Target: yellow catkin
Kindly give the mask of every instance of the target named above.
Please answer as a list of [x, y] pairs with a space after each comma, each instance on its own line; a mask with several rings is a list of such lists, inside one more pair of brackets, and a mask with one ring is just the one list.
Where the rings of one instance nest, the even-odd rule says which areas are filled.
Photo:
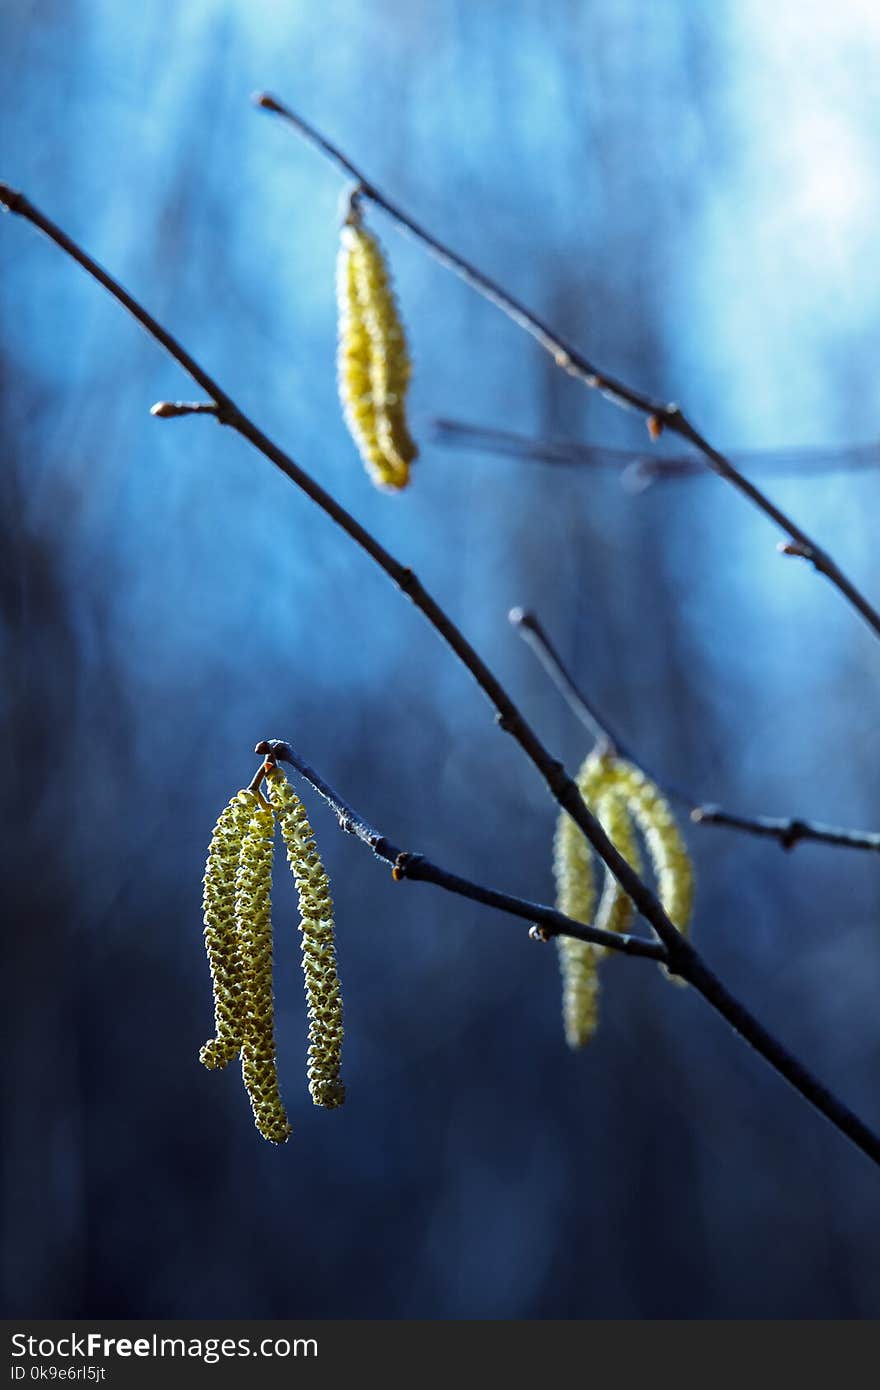
[[656, 880], [660, 900], [671, 921], [683, 934], [687, 934], [693, 909], [694, 885], [692, 861], [669, 804], [658, 787], [635, 765], [618, 761], [616, 783], [645, 841]]
[[337, 269], [337, 293], [339, 320], [338, 375], [339, 391], [346, 422], [372, 480], [380, 487], [401, 490], [409, 481], [410, 467], [418, 452], [407, 426], [404, 404], [412, 370], [406, 340], [383, 251], [377, 239], [362, 226], [355, 211], [343, 227]]
[[241, 1052], [243, 1080], [251, 1102], [256, 1127], [264, 1138], [275, 1143], [283, 1143], [291, 1132], [278, 1087], [275, 1046], [272, 956], [271, 887], [274, 829], [273, 813], [254, 792], [239, 793], [251, 812], [242, 842], [235, 883], [235, 912], [246, 999], [246, 1023]]
[[340, 1077], [343, 1030], [342, 1001], [336, 963], [333, 912], [328, 880], [317, 852], [311, 828], [303, 805], [278, 767], [269, 770], [266, 777], [272, 806], [279, 823], [298, 892], [302, 941], [302, 961], [309, 1021], [308, 1075], [310, 1093], [315, 1104], [327, 1108], [336, 1108], [345, 1100], [345, 1089]]
[[[694, 878], [691, 858], [668, 801], [657, 786], [635, 765], [619, 760], [616, 766], [616, 784], [645, 842], [657, 885], [658, 896], [669, 918], [683, 935], [688, 935], [694, 900]], [[678, 976], [669, 975], [676, 983], [685, 984]]]
[[[633, 821], [626, 799], [617, 794], [613, 782], [596, 802], [595, 813], [607, 835], [619, 852], [636, 872], [641, 872], [641, 860]], [[635, 914], [634, 905], [610, 871], [606, 869], [602, 898], [596, 913], [595, 925], [607, 931], [623, 933], [629, 930]], [[608, 776], [615, 777], [618, 764], [615, 763]], [[597, 950], [604, 955], [603, 947]]]
[[250, 815], [250, 807], [236, 795], [223, 810], [214, 829], [209, 848], [203, 884], [203, 912], [205, 945], [212, 978], [215, 1020], [215, 1037], [204, 1044], [199, 1054], [201, 1062], [209, 1069], [222, 1068], [239, 1055], [244, 1030], [246, 1006], [235, 917], [235, 878], [244, 834]]
[[[566, 1040], [570, 1048], [579, 1049], [590, 1040], [598, 1024], [598, 962], [602, 949], [567, 937], [557, 937], [557, 945], [563, 988], [563, 1021]], [[577, 825], [563, 810], [558, 817], [554, 845], [554, 872], [556, 883], [556, 903], [558, 910], [578, 921], [590, 924], [596, 909], [596, 893], [590, 847]], [[612, 775], [612, 760], [607, 754], [592, 752], [584, 762], [575, 779], [587, 806], [594, 807]]]

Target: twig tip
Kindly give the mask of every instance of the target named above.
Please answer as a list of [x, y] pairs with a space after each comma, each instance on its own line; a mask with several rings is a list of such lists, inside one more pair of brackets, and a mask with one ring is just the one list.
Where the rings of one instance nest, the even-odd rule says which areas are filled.
[[253, 93], [251, 97], [251, 101], [253, 105], [259, 108], [279, 113], [283, 113], [283, 108], [277, 100], [268, 93], [259, 91]]

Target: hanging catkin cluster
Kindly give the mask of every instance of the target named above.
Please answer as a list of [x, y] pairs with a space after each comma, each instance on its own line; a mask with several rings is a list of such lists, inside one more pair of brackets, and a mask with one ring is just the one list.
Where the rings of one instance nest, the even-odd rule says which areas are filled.
[[257, 1129], [264, 1138], [276, 1143], [285, 1142], [291, 1131], [279, 1092], [275, 1054], [271, 903], [274, 826], [277, 817], [298, 891], [303, 964], [309, 1019], [308, 1082], [314, 1104], [332, 1109], [342, 1104], [346, 1094], [340, 1076], [343, 1033], [341, 996], [336, 967], [333, 913], [328, 880], [320, 860], [304, 808], [279, 769], [268, 761], [263, 770], [269, 793], [268, 803], [253, 787], [237, 793], [221, 813], [211, 838], [204, 879], [204, 935], [214, 994], [215, 1036], [200, 1049], [200, 1060], [209, 1069], [222, 1068], [239, 1055]]
[[339, 321], [338, 376], [339, 391], [346, 422], [372, 480], [380, 487], [398, 490], [408, 485], [410, 466], [418, 452], [407, 426], [404, 402], [412, 370], [404, 330], [396, 304], [384, 255], [376, 238], [362, 226], [355, 201], [342, 228], [337, 270], [337, 292]]
[[240, 1054], [243, 1078], [259, 1133], [270, 1142], [283, 1143], [291, 1132], [279, 1092], [275, 1053], [272, 967], [271, 886], [274, 830], [272, 812], [254, 790], [240, 791], [222, 812], [211, 839], [204, 878], [205, 943], [213, 982], [216, 1036], [202, 1047], [199, 1059], [210, 1069], [224, 1067]]
[[[601, 749], [590, 753], [576, 777], [582, 797], [622, 856], [638, 872], [642, 872], [636, 830], [644, 841], [663, 907], [680, 931], [687, 932], [693, 902], [693, 874], [690, 858], [668, 803], [659, 790], [637, 767]], [[590, 845], [568, 813], [561, 812], [557, 822], [553, 857], [558, 909], [576, 920], [615, 932], [628, 931], [635, 909], [607, 867], [598, 907]], [[557, 940], [563, 985], [563, 1017], [566, 1040], [571, 1049], [580, 1048], [590, 1040], [598, 1024], [598, 962], [605, 953], [603, 948], [561, 936]]]
[[328, 879], [317, 852], [311, 828], [303, 805], [279, 768], [272, 767], [266, 777], [272, 806], [279, 823], [299, 896], [300, 928], [302, 935], [302, 962], [309, 1021], [308, 1075], [310, 1093], [315, 1104], [327, 1108], [335, 1108], [343, 1103], [346, 1091], [340, 1077], [343, 1034], [342, 1002], [336, 964], [333, 911]]

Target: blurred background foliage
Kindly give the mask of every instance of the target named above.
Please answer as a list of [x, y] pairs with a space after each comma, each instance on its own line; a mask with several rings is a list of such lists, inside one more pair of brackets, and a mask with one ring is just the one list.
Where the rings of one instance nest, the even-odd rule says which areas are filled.
[[[279, 1068], [296, 1133], [281, 1151], [257, 1138], [238, 1076], [203, 1072], [196, 1054], [210, 1027], [210, 991], [201, 938], [200, 877], [211, 824], [227, 796], [251, 776], [256, 739], [286, 736], [388, 835], [470, 876], [546, 900], [554, 810], [539, 780], [427, 626], [317, 510], [239, 440], [207, 421], [153, 422], [150, 403], [193, 392], [181, 373], [80, 270], [20, 222], [0, 224], [2, 724], [5, 871], [4, 1304], [7, 1316], [601, 1317], [872, 1316], [880, 1312], [879, 1175], [746, 1050], [691, 992], [672, 990], [650, 964], [607, 962], [599, 1037], [577, 1058], [562, 1043], [555, 955], [508, 921], [424, 887], [397, 885], [309, 799], [333, 881], [347, 1009], [346, 1108], [327, 1115], [310, 1107], [304, 1079], [304, 1016], [291, 885], [279, 876], [276, 899]], [[122, 278], [263, 425], [421, 576], [509, 684], [552, 748], [575, 765], [585, 740], [504, 620], [511, 603], [535, 605], [581, 679], [653, 768], [732, 808], [876, 826], [880, 647], [826, 583], [776, 554], [774, 529], [715, 478], [668, 483], [632, 498], [611, 474], [549, 468], [431, 446], [432, 414], [642, 449], [644, 425], [568, 380], [536, 346], [376, 215], [370, 220], [390, 252], [417, 362], [412, 402], [424, 450], [411, 491], [392, 499], [372, 491], [341, 422], [334, 389], [337, 172], [247, 101], [252, 88], [272, 89], [338, 141], [390, 195], [621, 377], [684, 405], [713, 442], [740, 448], [870, 441], [880, 428], [876, 384], [880, 289], [872, 272], [879, 209], [880, 15], [870, 0], [798, 3], [401, 0], [197, 0], [121, 5], [105, 0], [6, 0], [0, 12], [3, 174]], [[880, 868], [874, 858], [805, 845], [788, 857], [775, 845], [693, 827], [700, 946], [730, 984], [868, 1120], [880, 1121]], [[880, 473], [773, 481], [772, 491], [876, 599], [880, 589], [875, 525]]]

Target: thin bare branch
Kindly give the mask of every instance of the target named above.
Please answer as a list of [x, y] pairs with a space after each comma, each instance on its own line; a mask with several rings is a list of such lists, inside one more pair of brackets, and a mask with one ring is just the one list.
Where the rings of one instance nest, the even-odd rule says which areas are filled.
[[161, 419], [170, 419], [197, 414], [218, 416], [218, 406], [214, 401], [204, 402], [172, 402], [163, 400], [155, 403], [150, 409], [150, 413], [153, 417]]
[[[332, 809], [342, 830], [355, 836], [372, 851], [374, 855], [392, 868], [395, 880], [419, 881], [433, 884], [448, 892], [507, 913], [532, 924], [539, 924], [546, 939], [555, 936], [567, 936], [631, 956], [666, 962], [667, 951], [660, 942], [623, 934], [617, 934], [577, 922], [552, 908], [486, 887], [445, 870], [419, 853], [403, 850], [374, 828], [346, 803], [321, 776], [304, 761], [286, 741], [272, 739], [259, 742], [254, 751], [270, 761], [285, 762], [294, 768], [322, 797]], [[254, 781], [260, 781], [262, 773], [258, 770]]]
[[880, 851], [880, 834], [830, 826], [800, 818], [746, 817], [730, 813], [715, 805], [702, 803], [690, 793], [651, 772], [640, 758], [611, 730], [607, 721], [577, 683], [556, 650], [536, 614], [514, 607], [507, 616], [512, 625], [534, 653], [578, 720], [596, 740], [604, 743], [617, 755], [636, 764], [674, 801], [686, 808], [694, 824], [721, 826], [776, 840], [787, 851], [802, 841], [812, 841], [855, 849]]
[[791, 850], [802, 841], [815, 841], [839, 847], [880, 852], [880, 833], [857, 831], [798, 818], [746, 817], [733, 814], [711, 804], [694, 806], [690, 813], [691, 819], [696, 824], [727, 827], [759, 837], [775, 839], [784, 850]]
[[880, 1137], [807, 1070], [728, 990], [671, 922], [657, 897], [621, 855], [582, 800], [577, 785], [560, 762], [549, 753], [491, 670], [412, 572], [393, 557], [360, 523], [251, 421], [167, 331], [95, 261], [24, 196], [0, 182], [0, 205], [33, 224], [112, 294], [212, 398], [218, 408], [218, 420], [231, 427], [311, 498], [392, 580], [425, 617], [473, 677], [495, 709], [498, 726], [513, 737], [542, 776], [557, 804], [567, 811], [665, 946], [668, 970], [688, 981], [719, 1014], [799, 1093], [880, 1167]]
[[642, 413], [653, 439], [666, 429], [692, 445], [713, 472], [728, 481], [798, 546], [798, 552], [846, 598], [876, 635], [880, 636], [880, 613], [827, 553], [799, 525], [738, 470], [734, 463], [706, 440], [675, 403], [663, 403], [644, 394], [599, 368], [496, 282], [444, 245], [392, 202], [364, 174], [345, 154], [290, 108], [269, 94], [256, 94], [254, 104], [282, 118], [293, 129], [337, 165], [359, 185], [359, 194], [379, 207], [400, 226], [427, 248], [430, 254], [497, 307], [539, 343], [567, 373], [621, 407]]

